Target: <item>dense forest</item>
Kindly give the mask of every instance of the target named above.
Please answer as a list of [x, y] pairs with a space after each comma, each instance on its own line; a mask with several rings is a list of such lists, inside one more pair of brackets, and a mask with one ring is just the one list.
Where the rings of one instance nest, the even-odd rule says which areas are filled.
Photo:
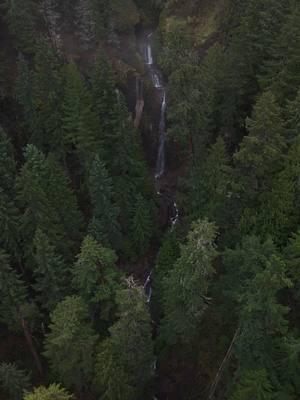
[[300, 0], [0, 0], [0, 400], [300, 400], [300, 108]]

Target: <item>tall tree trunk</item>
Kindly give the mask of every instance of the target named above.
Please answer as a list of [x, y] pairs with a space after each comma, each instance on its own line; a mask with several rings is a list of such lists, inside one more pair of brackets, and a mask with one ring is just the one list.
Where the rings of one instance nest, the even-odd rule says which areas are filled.
[[234, 344], [238, 336], [240, 331], [240, 327], [238, 327], [231, 342], [229, 347], [223, 360], [217, 373], [213, 383], [211, 387], [210, 392], [208, 398], [208, 400], [213, 400], [217, 387], [220, 381], [227, 362], [231, 357]]

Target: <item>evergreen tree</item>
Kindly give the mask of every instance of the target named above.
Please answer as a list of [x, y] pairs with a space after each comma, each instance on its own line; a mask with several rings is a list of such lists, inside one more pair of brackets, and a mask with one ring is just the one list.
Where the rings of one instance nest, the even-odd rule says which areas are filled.
[[230, 400], [248, 400], [252, 398], [256, 400], [270, 400], [274, 399], [274, 394], [272, 386], [266, 370], [262, 369], [263, 370], [256, 370], [248, 371], [243, 377], [230, 398]]
[[22, 400], [23, 396], [23, 391], [29, 389], [29, 374], [25, 371], [19, 368], [14, 364], [2, 362], [0, 365], [0, 391], [7, 395], [11, 400]]
[[298, 2], [287, 2], [289, 12], [281, 26], [279, 32], [274, 39], [270, 50], [271, 56], [265, 63], [265, 73], [261, 79], [263, 88], [269, 88], [273, 92], [280, 103], [284, 103], [288, 100], [293, 100], [300, 85], [299, 61], [300, 53], [300, 8]]
[[37, 229], [34, 240], [34, 250], [35, 266], [33, 271], [35, 279], [35, 283], [33, 287], [37, 294], [38, 301], [42, 307], [47, 310], [52, 311], [58, 302], [62, 300], [68, 292], [67, 282], [68, 274], [68, 270], [62, 258], [56, 252], [55, 248], [51, 245], [47, 236], [41, 229]]
[[117, 299], [119, 310], [119, 319], [110, 329], [110, 337], [105, 340], [101, 345], [97, 358], [95, 384], [100, 390], [104, 398], [111, 400], [130, 400], [139, 399], [146, 394], [153, 376], [153, 366], [154, 360], [152, 339], [151, 336], [151, 322], [145, 296], [142, 288], [137, 286], [130, 278], [128, 281], [128, 287], [118, 292]]
[[205, 220], [199, 220], [192, 225], [192, 228], [188, 235], [186, 244], [181, 247], [181, 253], [173, 268], [165, 279], [164, 284], [163, 303], [164, 319], [162, 320], [161, 331], [162, 338], [170, 345], [174, 344], [179, 341], [184, 342], [188, 342], [193, 338], [196, 333], [203, 314], [207, 308], [209, 289], [212, 277], [215, 272], [212, 263], [217, 254], [215, 248], [214, 242], [217, 234], [215, 225]]
[[242, 380], [249, 370], [265, 369], [273, 379], [277, 375], [274, 367], [278, 355], [277, 351], [282, 344], [287, 331], [287, 324], [286, 315], [290, 309], [279, 302], [279, 294], [284, 288], [291, 287], [292, 282], [288, 279], [286, 265], [278, 255], [274, 243], [269, 239], [263, 242], [256, 236], [244, 238], [241, 246], [237, 246], [236, 250], [229, 250], [225, 251], [224, 264], [226, 272], [225, 281], [225, 293], [233, 299], [232, 313], [237, 313], [240, 332], [235, 344], [235, 354], [239, 363], [238, 375]]
[[67, 388], [73, 387], [80, 391], [87, 387], [92, 377], [94, 348], [97, 337], [90, 324], [88, 318], [88, 311], [86, 306], [82, 299], [74, 296], [65, 298], [61, 303], [59, 303], [51, 314], [50, 332], [46, 336], [44, 354], [49, 363], [52, 373], [60, 379]]
[[16, 167], [13, 152], [13, 148], [6, 134], [0, 126], [0, 174], [1, 178], [0, 189], [0, 226], [1, 224], [0, 243], [2, 248], [9, 252], [17, 258], [20, 258], [19, 239], [19, 212], [16, 207], [15, 200], [15, 189], [14, 191], [15, 183]]
[[23, 331], [29, 348], [32, 354], [40, 374], [42, 374], [42, 366], [39, 357], [32, 339], [30, 325], [34, 324], [37, 313], [35, 305], [28, 300], [28, 294], [26, 285], [19, 275], [9, 264], [9, 258], [7, 254], [2, 251], [0, 253], [0, 290], [1, 294], [0, 305], [0, 321], [6, 324], [11, 331]]
[[115, 253], [111, 250], [100, 245], [96, 240], [89, 236], [84, 239], [81, 250], [73, 269], [73, 285], [81, 296], [90, 307], [90, 310], [94, 316], [100, 312], [100, 316], [102, 320], [110, 322], [114, 318], [115, 304], [115, 295], [116, 291], [119, 287], [119, 279], [120, 275], [116, 268], [116, 264], [117, 258]]
[[25, 400], [72, 400], [73, 396], [68, 394], [66, 390], [59, 385], [57, 384], [52, 384], [47, 388], [43, 386], [42, 386], [35, 388], [33, 392], [31, 393], [26, 393], [24, 399]]
[[202, 218], [206, 217], [216, 222], [220, 228], [226, 227], [230, 220], [229, 216], [232, 206], [233, 176], [233, 172], [230, 164], [230, 160], [226, 150], [225, 144], [222, 138], [218, 137], [216, 143], [209, 148], [206, 158], [196, 166], [192, 166], [189, 179], [187, 183], [189, 195], [186, 200], [186, 210], [191, 220], [195, 220], [198, 218]]
[[90, 154], [96, 154], [99, 150], [99, 145], [101, 141], [101, 134], [98, 117], [92, 109], [92, 102], [90, 94], [87, 89], [79, 72], [75, 63], [70, 63], [65, 68], [65, 90], [62, 108], [62, 126], [65, 146], [69, 152], [75, 150], [79, 153], [82, 161], [87, 161]]
[[4, 0], [3, 5], [6, 15], [5, 15], [9, 28], [11, 34], [15, 39], [15, 45], [16, 49], [25, 53], [32, 53], [35, 41], [35, 28], [37, 13], [36, 14], [37, 6], [34, 0]]
[[[36, 112], [36, 119], [34, 128], [31, 132], [31, 142], [44, 151], [52, 150], [59, 151], [63, 143], [61, 127], [61, 108], [62, 88], [61, 63], [53, 47], [44, 38], [37, 42], [35, 49], [34, 68], [32, 79], [32, 92], [34, 104]], [[25, 99], [26, 103], [29, 100]], [[27, 124], [30, 126], [30, 122]]]
[[137, 253], [140, 255], [144, 254], [148, 249], [150, 244], [150, 241], [153, 235], [153, 218], [151, 214], [151, 209], [149, 209], [149, 202], [145, 201], [142, 195], [138, 195], [134, 207], [134, 214], [132, 222], [132, 237]]
[[112, 181], [107, 172], [106, 168], [98, 156], [96, 156], [90, 169], [88, 182], [93, 212], [93, 216], [89, 226], [89, 232], [95, 239], [105, 245], [110, 245], [116, 248], [120, 248], [120, 239], [121, 241], [120, 228], [117, 219], [119, 211], [117, 207], [113, 203], [113, 192]]
[[32, 243], [37, 227], [43, 229], [47, 229], [47, 235], [50, 241], [57, 249], [67, 259], [72, 257], [72, 249], [80, 234], [81, 216], [77, 208], [76, 199], [69, 186], [69, 181], [61, 169], [51, 157], [46, 158], [34, 145], [28, 145], [25, 150], [25, 157], [26, 161], [21, 170], [17, 183], [19, 203], [23, 210], [21, 230], [25, 244], [25, 253], [30, 259], [32, 252]]
[[162, 305], [163, 285], [164, 279], [166, 279], [168, 275], [173, 268], [176, 261], [180, 254], [180, 250], [179, 245], [178, 238], [175, 230], [169, 230], [163, 238], [161, 246], [156, 260], [155, 267], [153, 273], [153, 298], [152, 302], [156, 311], [160, 314], [162, 313]]

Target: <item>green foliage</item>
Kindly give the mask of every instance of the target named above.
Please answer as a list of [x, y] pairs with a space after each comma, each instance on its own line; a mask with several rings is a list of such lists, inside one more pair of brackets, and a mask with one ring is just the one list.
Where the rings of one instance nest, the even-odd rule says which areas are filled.
[[34, 0], [5, 0], [1, 6], [5, 9], [5, 18], [8, 24], [10, 32], [15, 38], [16, 49], [25, 53], [32, 53], [35, 41], [35, 33], [37, 12], [37, 5]]
[[272, 385], [269, 378], [266, 370], [262, 369], [263, 370], [256, 370], [248, 371], [243, 377], [230, 398], [230, 400], [247, 400], [251, 399], [260, 400], [270, 400], [274, 399], [274, 395]]
[[224, 142], [222, 138], [218, 137], [216, 143], [209, 148], [204, 159], [199, 161], [199, 165], [192, 166], [189, 179], [187, 183], [188, 194], [185, 206], [190, 219], [193, 220], [206, 217], [216, 222], [220, 228], [226, 227], [232, 217], [229, 218], [232, 205], [233, 177], [233, 172]]
[[22, 400], [23, 396], [23, 391], [29, 388], [29, 375], [24, 370], [20, 369], [14, 364], [2, 362], [0, 365], [0, 389], [7, 395], [10, 400]]
[[237, 312], [240, 329], [240, 333], [236, 343], [236, 356], [240, 364], [239, 373], [243, 376], [244, 370], [262, 368], [273, 374], [273, 367], [276, 356], [276, 350], [280, 344], [280, 340], [287, 332], [287, 321], [285, 317], [289, 310], [287, 306], [281, 304], [277, 298], [282, 289], [291, 287], [292, 283], [288, 278], [286, 265], [277, 253], [275, 246], [271, 240], [262, 241], [254, 236], [244, 238], [241, 246], [237, 246], [236, 250], [229, 250], [225, 251], [224, 264], [226, 271], [226, 286], [228, 293], [236, 302], [235, 312]]
[[[63, 85], [61, 73], [61, 63], [53, 47], [44, 39], [38, 41], [35, 48], [34, 67], [32, 79], [32, 93], [35, 110], [35, 125], [33, 128], [30, 121], [26, 123], [32, 127], [30, 142], [34, 144], [44, 151], [60, 151], [63, 144], [61, 126], [61, 109], [62, 89]], [[25, 99], [26, 103], [29, 100]], [[26, 109], [25, 103], [23, 106]]]
[[217, 254], [214, 242], [217, 234], [215, 225], [205, 220], [200, 220], [192, 224], [191, 230], [188, 235], [186, 244], [182, 245], [180, 256], [164, 281], [163, 303], [164, 319], [162, 320], [161, 335], [166, 342], [171, 345], [179, 341], [184, 342], [189, 342], [195, 335], [199, 327], [200, 322], [209, 302], [208, 295], [212, 277], [216, 273], [212, 263]]
[[18, 244], [19, 236], [19, 212], [16, 207], [15, 200], [15, 189], [14, 191], [15, 184], [16, 166], [14, 158], [12, 145], [4, 131], [0, 125], [0, 174], [1, 178], [0, 189], [0, 223], [1, 227], [0, 238], [0, 243], [2, 247], [16, 257], [20, 257]]
[[115, 305], [115, 294], [120, 285], [119, 281], [120, 275], [116, 268], [116, 264], [117, 258], [115, 253], [110, 249], [104, 247], [95, 240], [91, 236], [87, 236], [82, 243], [81, 250], [73, 269], [73, 285], [81, 296], [90, 307], [92, 314], [100, 313], [101, 320], [112, 321], [114, 317]]
[[7, 254], [2, 251], [0, 253], [0, 290], [1, 294], [0, 305], [0, 321], [6, 324], [11, 331], [19, 331], [24, 320], [28, 319], [31, 320], [36, 316], [36, 311], [33, 303], [28, 300], [28, 293], [26, 284], [22, 278], [9, 264], [9, 258]]
[[98, 387], [104, 399], [113, 400], [130, 400], [139, 399], [144, 396], [153, 376], [153, 365], [154, 361], [153, 346], [151, 335], [151, 321], [145, 295], [142, 288], [137, 286], [130, 278], [127, 282], [128, 287], [118, 292], [117, 299], [119, 314], [119, 319], [110, 329], [110, 337], [101, 344], [97, 358], [95, 383]]
[[33, 272], [35, 278], [35, 282], [33, 286], [34, 289], [37, 294], [37, 299], [41, 307], [49, 311], [53, 310], [57, 303], [61, 301], [69, 291], [67, 279], [68, 277], [68, 270], [61, 256], [56, 253], [55, 247], [51, 245], [47, 236], [41, 229], [37, 229], [34, 239], [34, 253], [35, 265]]
[[97, 337], [90, 324], [88, 317], [88, 311], [86, 306], [82, 299], [74, 296], [65, 298], [54, 310], [51, 314], [50, 332], [46, 336], [44, 354], [49, 363], [52, 373], [60, 379], [67, 388], [73, 387], [80, 391], [89, 384], [92, 378], [94, 348]]
[[300, 53], [300, 8], [298, 2], [286, 2], [289, 7], [289, 12], [272, 42], [272, 45], [270, 49], [270, 57], [265, 64], [265, 73], [261, 80], [262, 82], [262, 86], [270, 88], [275, 94], [279, 102], [283, 104], [287, 100], [293, 100], [300, 85], [299, 61]]
[[98, 152], [101, 139], [101, 132], [98, 117], [92, 109], [92, 101], [91, 96], [86, 87], [78, 69], [75, 63], [72, 62], [65, 67], [65, 90], [62, 108], [62, 126], [64, 141], [64, 143], [68, 152], [78, 152], [80, 159], [84, 162], [86, 162], [89, 156]]
[[43, 386], [42, 386], [35, 388], [33, 392], [31, 393], [27, 393], [24, 398], [24, 400], [72, 400], [73, 396], [68, 394], [66, 390], [59, 385], [57, 384], [52, 384], [47, 388]]
[[136, 203], [134, 205], [134, 215], [132, 221], [132, 239], [135, 246], [136, 252], [140, 255], [142, 255], [149, 249], [150, 241], [153, 235], [154, 226], [153, 221], [153, 216], [149, 207], [150, 204], [139, 194], [136, 199]]
[[71, 257], [71, 252], [75, 242], [80, 234], [81, 216], [77, 208], [76, 198], [69, 186], [69, 181], [57, 163], [50, 157], [46, 158], [34, 145], [28, 145], [25, 150], [25, 163], [22, 167], [17, 183], [19, 203], [23, 210], [22, 222], [21, 229], [25, 247], [26, 256], [30, 258], [32, 253], [32, 244], [33, 238], [38, 227], [47, 231], [47, 235], [50, 241], [67, 259]]
[[160, 314], [162, 313], [162, 295], [164, 286], [163, 285], [164, 280], [168, 275], [174, 266], [175, 263], [180, 254], [180, 249], [177, 235], [175, 230], [169, 230], [165, 235], [162, 242], [156, 261], [155, 267], [153, 273], [153, 298], [152, 302], [156, 311]]
[[113, 200], [114, 195], [111, 178], [110, 178], [104, 165], [98, 156], [96, 156], [90, 169], [88, 183], [93, 211], [93, 216], [89, 226], [89, 232], [96, 240], [104, 245], [110, 245], [115, 248], [119, 248], [121, 239], [120, 231], [120, 227], [117, 219], [119, 212], [118, 208], [114, 205]]

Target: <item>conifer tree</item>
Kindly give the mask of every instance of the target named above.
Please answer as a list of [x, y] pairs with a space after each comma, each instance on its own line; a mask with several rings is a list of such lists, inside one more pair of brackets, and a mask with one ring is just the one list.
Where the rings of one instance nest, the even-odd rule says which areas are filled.
[[0, 241], [1, 247], [9, 252], [18, 259], [21, 256], [18, 242], [19, 242], [19, 212], [16, 207], [15, 200], [15, 182], [16, 168], [12, 146], [6, 134], [0, 126], [0, 174], [1, 178], [0, 187], [0, 226], [1, 224]]
[[274, 399], [274, 394], [272, 386], [266, 370], [262, 369], [258, 370], [252, 370], [248, 371], [242, 378], [240, 383], [238, 384], [229, 400], [247, 400], [251, 398], [255, 398], [257, 400], [270, 400]]
[[14, 364], [2, 362], [0, 365], [0, 391], [7, 395], [11, 400], [22, 400], [23, 396], [23, 391], [28, 389], [30, 385], [29, 384], [29, 374], [25, 371], [19, 368]]
[[37, 314], [35, 305], [28, 300], [28, 293], [26, 285], [19, 275], [9, 264], [9, 258], [7, 254], [2, 251], [0, 253], [0, 290], [1, 294], [0, 305], [0, 320], [7, 325], [10, 330], [14, 331], [18, 331], [22, 330], [26, 339], [29, 349], [33, 356], [38, 370], [42, 375], [42, 365], [31, 336], [30, 325], [34, 322], [34, 318]]
[[34, 252], [35, 266], [33, 270], [35, 281], [33, 287], [37, 295], [37, 299], [41, 307], [49, 311], [53, 310], [57, 303], [61, 301], [69, 291], [67, 282], [68, 274], [68, 270], [61, 256], [57, 255], [55, 248], [51, 245], [47, 236], [42, 230], [38, 228], [34, 238]]
[[36, 388], [30, 393], [26, 393], [24, 397], [24, 400], [72, 400], [75, 398], [71, 395], [69, 395], [67, 391], [59, 385], [57, 384], [52, 384], [47, 388], [43, 386], [40, 386]]
[[99, 145], [101, 141], [101, 134], [99, 122], [97, 115], [92, 111], [92, 102], [90, 94], [87, 89], [79, 72], [76, 65], [72, 62], [65, 67], [65, 90], [62, 108], [62, 126], [65, 146], [69, 152], [76, 150], [83, 162], [87, 160], [90, 154], [96, 154], [99, 150]]
[[117, 300], [119, 312], [119, 319], [110, 329], [110, 337], [105, 340], [101, 345], [97, 357], [95, 383], [104, 397], [109, 400], [137, 400], [146, 394], [153, 376], [153, 365], [154, 361], [153, 346], [151, 335], [151, 322], [149, 313], [143, 288], [136, 286], [132, 279], [128, 279], [128, 287], [119, 291], [117, 296]]
[[68, 388], [74, 387], [77, 391], [81, 391], [86, 388], [92, 378], [94, 349], [97, 336], [90, 325], [87, 308], [81, 297], [67, 297], [60, 303], [59, 303], [51, 314], [50, 332], [46, 335], [44, 356], [48, 359], [52, 373]]
[[181, 247], [181, 253], [173, 268], [164, 281], [163, 306], [164, 317], [162, 321], [161, 330], [162, 337], [170, 346], [178, 342], [189, 342], [194, 336], [197, 331], [203, 314], [207, 308], [209, 289], [212, 277], [215, 272], [212, 262], [217, 255], [214, 242], [217, 234], [215, 225], [205, 220], [199, 220], [193, 224], [191, 230], [188, 235], [186, 244]]
[[138, 195], [134, 207], [134, 214], [132, 222], [132, 237], [137, 253], [140, 255], [144, 254], [148, 249], [150, 244], [150, 241], [153, 235], [153, 218], [151, 214], [151, 209], [149, 209], [150, 202], [145, 201], [142, 195]]
[[153, 273], [153, 298], [152, 303], [156, 310], [160, 315], [162, 312], [162, 301], [164, 285], [163, 284], [164, 281], [170, 273], [174, 266], [177, 259], [180, 255], [180, 251], [178, 238], [175, 230], [169, 230], [163, 238], [162, 242], [156, 261], [155, 267]]
[[112, 246], [115, 248], [119, 248], [121, 239], [119, 223], [117, 219], [119, 212], [118, 208], [114, 205], [112, 181], [108, 174], [106, 169], [99, 156], [97, 155], [94, 160], [90, 169], [88, 183], [92, 206], [93, 212], [93, 216], [89, 226], [89, 232], [96, 240], [104, 245]]
[[54, 150], [59, 152], [63, 142], [61, 127], [61, 109], [62, 89], [63, 83], [61, 73], [61, 63], [53, 47], [44, 39], [40, 39], [37, 43], [35, 48], [34, 67], [32, 75], [32, 93], [36, 114], [36, 119], [34, 129], [31, 133], [31, 142], [44, 151]]
[[32, 54], [35, 41], [35, 25], [36, 21], [37, 13], [36, 14], [37, 5], [34, 0], [5, 0], [3, 5], [6, 13], [5, 17], [9, 27], [10, 33], [14, 36], [16, 49], [25, 53]]
[[25, 150], [25, 157], [26, 161], [22, 168], [17, 181], [18, 195], [19, 203], [23, 210], [22, 222], [21, 229], [25, 244], [25, 253], [29, 258], [32, 253], [32, 242], [37, 228], [47, 229], [47, 235], [50, 241], [65, 258], [67, 259], [72, 257], [72, 249], [80, 234], [81, 216], [78, 210], [75, 196], [69, 186], [69, 181], [61, 169], [52, 157], [45, 158], [44, 154], [32, 145], [28, 145]]
[[228, 215], [232, 206], [230, 200], [233, 188], [233, 172], [230, 164], [230, 160], [226, 150], [225, 144], [222, 138], [218, 137], [217, 142], [208, 149], [207, 157], [197, 165], [191, 167], [190, 177], [187, 183], [189, 195], [186, 201], [186, 207], [191, 220], [195, 220], [198, 218], [202, 218], [206, 217], [216, 222], [221, 229], [226, 226]]
[[111, 249], [104, 247], [95, 240], [91, 236], [87, 236], [82, 243], [81, 250], [73, 269], [73, 278], [72, 282], [74, 287], [89, 306], [90, 311], [94, 318], [100, 313], [100, 318], [105, 321], [110, 321], [114, 318], [115, 304], [115, 294], [120, 285], [119, 280], [120, 275], [116, 267], [117, 256]]
[[268, 88], [275, 94], [277, 99], [281, 104], [286, 102], [288, 100], [293, 100], [300, 85], [299, 61], [300, 53], [300, 8], [298, 2], [287, 2], [288, 7], [288, 13], [277, 34], [274, 39], [270, 50], [271, 56], [265, 63], [265, 73], [261, 79], [263, 88]]
[[247, 191], [250, 189], [249, 198], [253, 192], [258, 192], [270, 187], [270, 181], [275, 173], [280, 167], [282, 160], [282, 152], [285, 147], [283, 121], [280, 109], [276, 102], [274, 95], [270, 92], [266, 92], [260, 97], [255, 106], [253, 112], [252, 117], [247, 120], [247, 128], [250, 134], [244, 137], [239, 150], [235, 155], [236, 165], [241, 176], [245, 176], [244, 184], [248, 186]]

